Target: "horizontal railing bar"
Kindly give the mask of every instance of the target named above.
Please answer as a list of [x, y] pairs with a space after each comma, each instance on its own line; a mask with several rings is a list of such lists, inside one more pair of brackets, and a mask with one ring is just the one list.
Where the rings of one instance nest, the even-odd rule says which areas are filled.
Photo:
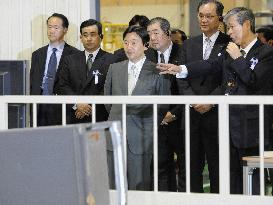
[[65, 103], [69, 104], [82, 103], [109, 104], [123, 104], [121, 103], [130, 104], [156, 104], [160, 101], [160, 104], [196, 104], [200, 103], [205, 104], [240, 104], [244, 105], [249, 104], [273, 104], [273, 96], [181, 96], [120, 96], [25, 96], [20, 95], [16, 96], [0, 96], [0, 102], [5, 103], [29, 103], [60, 104]]

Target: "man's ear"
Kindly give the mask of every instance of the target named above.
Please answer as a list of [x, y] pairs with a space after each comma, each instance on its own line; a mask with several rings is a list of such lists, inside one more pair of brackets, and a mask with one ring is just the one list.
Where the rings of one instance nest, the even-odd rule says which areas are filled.
[[68, 32], [68, 28], [64, 28], [64, 33], [66, 34]]
[[268, 45], [273, 46], [273, 39], [271, 39], [268, 41]]
[[251, 29], [251, 24], [249, 20], [247, 20], [243, 23], [243, 27], [245, 25], [250, 31]]

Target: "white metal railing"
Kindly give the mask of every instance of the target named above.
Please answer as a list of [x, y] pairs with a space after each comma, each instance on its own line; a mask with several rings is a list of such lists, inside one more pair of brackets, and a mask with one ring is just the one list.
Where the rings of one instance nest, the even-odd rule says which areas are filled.
[[[151, 204], [161, 205], [169, 204], [173, 205], [188, 204], [198, 204], [202, 203], [203, 205], [220, 204], [226, 205], [229, 204], [241, 204], [246, 202], [250, 205], [254, 204], [273, 205], [273, 197], [264, 196], [264, 180], [260, 180], [260, 188], [261, 192], [260, 196], [230, 195], [229, 186], [230, 188], [229, 165], [229, 116], [228, 112], [230, 104], [257, 104], [260, 108], [260, 118], [259, 122], [260, 134], [260, 179], [264, 179], [264, 134], [263, 105], [273, 104], [273, 96], [4, 96], [0, 98], [0, 129], [7, 129], [8, 103], [20, 103], [24, 104], [33, 103], [33, 115], [36, 116], [37, 111], [36, 107], [38, 103], [53, 104], [61, 103], [64, 111], [66, 103], [73, 104], [73, 103], [106, 104], [123, 104], [123, 118], [126, 119], [126, 104], [153, 104], [154, 109], [157, 110], [157, 104], [185, 104], [186, 128], [185, 142], [186, 158], [186, 193], [177, 193], [159, 192], [157, 184], [157, 123], [157, 115], [154, 111], [154, 166], [155, 164], [154, 173], [154, 191], [128, 191], [128, 205]], [[189, 104], [219, 104], [219, 122], [219, 194], [198, 194], [190, 193], [190, 174], [189, 170], [190, 160], [190, 152], [189, 147], [190, 143], [189, 122]], [[110, 195], [111, 199], [116, 198], [115, 191], [110, 191]], [[123, 132], [126, 133], [126, 122], [123, 120]], [[65, 111], [63, 114], [63, 123], [65, 126]], [[92, 112], [94, 117], [95, 110]], [[126, 139], [125, 133], [123, 138]], [[33, 123], [36, 127], [36, 122]]]

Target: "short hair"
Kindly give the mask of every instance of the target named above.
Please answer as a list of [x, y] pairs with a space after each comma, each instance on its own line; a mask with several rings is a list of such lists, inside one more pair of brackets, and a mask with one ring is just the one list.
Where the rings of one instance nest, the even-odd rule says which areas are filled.
[[149, 22], [149, 18], [144, 15], [136, 15], [130, 20], [129, 25], [129, 27], [135, 25], [139, 24], [139, 26], [141, 26], [145, 28], [147, 28], [147, 26]]
[[165, 33], [169, 36], [170, 34], [170, 24], [168, 20], [164, 18], [160, 17], [156, 17], [152, 19], [151, 19], [148, 24], [148, 26], [153, 25], [151, 24], [159, 23], [160, 27], [163, 31]]
[[67, 17], [62, 14], [57, 13], [53, 13], [49, 18], [48, 16], [47, 23], [48, 24], [49, 19], [53, 17], [56, 17], [61, 19], [63, 23], [62, 22], [62, 26], [65, 28], [68, 28], [69, 26], [69, 22], [67, 18]]
[[81, 23], [80, 28], [80, 32], [82, 35], [82, 29], [86, 27], [96, 25], [98, 30], [98, 34], [102, 39], [102, 24], [98, 21], [93, 19], [89, 19]]
[[147, 29], [143, 28], [144, 27], [133, 25], [135, 26], [131, 26], [126, 29], [123, 34], [123, 40], [124, 40], [127, 34], [132, 33], [136, 33], [141, 39], [144, 46], [148, 47], [150, 39], [149, 35], [147, 31]]
[[197, 12], [199, 12], [199, 8], [203, 5], [210, 3], [214, 3], [216, 6], [216, 14], [221, 17], [222, 17], [224, 8], [223, 4], [219, 1], [217, 0], [203, 0], [201, 1], [200, 1], [197, 8]]
[[238, 7], [231, 9], [225, 16], [224, 18], [224, 22], [227, 23], [227, 20], [232, 16], [236, 16], [237, 22], [241, 25], [243, 25], [244, 22], [248, 20], [250, 21], [251, 32], [255, 33], [255, 17], [252, 11], [253, 10], [248, 9], [244, 7]]
[[256, 33], [263, 33], [263, 35], [266, 40], [266, 41], [273, 40], [273, 30], [270, 28], [266, 27], [262, 27], [258, 29], [257, 28]]
[[187, 36], [184, 31], [183, 31], [179, 29], [173, 29], [171, 30], [171, 34], [173, 34], [180, 33], [181, 35], [181, 40], [183, 41], [187, 39]]

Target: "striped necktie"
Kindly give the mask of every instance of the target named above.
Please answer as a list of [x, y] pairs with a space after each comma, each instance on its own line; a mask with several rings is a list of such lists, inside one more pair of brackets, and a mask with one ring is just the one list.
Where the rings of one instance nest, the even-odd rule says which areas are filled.
[[205, 39], [206, 45], [206, 47], [204, 53], [203, 59], [205, 60], [209, 59], [210, 54], [212, 49], [212, 41], [208, 38]]

